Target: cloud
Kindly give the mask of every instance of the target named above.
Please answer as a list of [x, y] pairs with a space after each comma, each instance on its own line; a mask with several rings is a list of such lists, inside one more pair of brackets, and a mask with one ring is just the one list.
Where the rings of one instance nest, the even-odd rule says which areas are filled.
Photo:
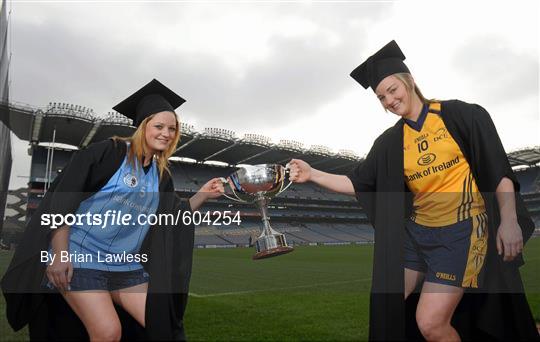
[[531, 49], [525, 53], [514, 50], [510, 42], [497, 36], [491, 35], [481, 35], [469, 38], [458, 48], [453, 57], [453, 65], [464, 85], [475, 91], [480, 98], [495, 105], [506, 102], [515, 102], [531, 97], [538, 99], [538, 49]]
[[[515, 137], [524, 120], [538, 122], [538, 5], [536, 1], [523, 2], [518, 6], [490, 2], [489, 15], [481, 15], [486, 4], [470, 2], [411, 2], [267, 3], [135, 3], [127, 1], [106, 3], [76, 2], [48, 3], [14, 3], [11, 19], [13, 57], [11, 67], [11, 99], [42, 107], [49, 102], [66, 102], [90, 107], [102, 114], [155, 76], [188, 100], [179, 110], [182, 120], [196, 124], [196, 128], [217, 127], [262, 134], [356, 150], [360, 154], [367, 152], [374, 138], [396, 118], [384, 113], [372, 95], [363, 91], [348, 75], [361, 61], [391, 39], [396, 39], [403, 47], [415, 76], [426, 95], [441, 98], [459, 98], [481, 103], [493, 113], [498, 127], [505, 127], [504, 139], [516, 145], [529, 145], [534, 133]], [[519, 120], [500, 121], [511, 106], [520, 109]], [[28, 164], [28, 158], [16, 158], [13, 169], [20, 173]], [[13, 147], [17, 154], [24, 155], [26, 148], [22, 142]]]
[[[153, 77], [158, 78], [187, 98], [188, 102], [182, 108], [197, 121], [216, 126], [242, 127], [253, 130], [279, 123], [293, 116], [298, 119], [306, 118], [317, 108], [339, 95], [345, 86], [348, 72], [359, 62], [355, 52], [363, 43], [357, 38], [365, 35], [366, 27], [380, 16], [385, 6], [351, 4], [347, 6], [316, 6], [293, 4], [286, 6], [271, 4], [228, 6], [222, 5], [212, 6], [160, 5], [156, 6], [96, 5], [80, 4], [76, 6], [44, 6], [41, 16], [35, 7], [23, 7], [17, 12], [21, 19], [14, 22], [13, 98], [33, 105], [44, 105], [49, 102], [67, 102], [91, 107], [102, 113]], [[122, 11], [122, 21], [112, 19]]]

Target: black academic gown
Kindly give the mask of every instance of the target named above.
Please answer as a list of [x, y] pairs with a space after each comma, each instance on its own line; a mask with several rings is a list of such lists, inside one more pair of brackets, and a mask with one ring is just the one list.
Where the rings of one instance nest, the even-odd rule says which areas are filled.
[[[516, 192], [516, 207], [519, 224], [523, 232], [524, 241], [528, 240], [535, 228], [519, 193], [519, 184], [510, 166], [505, 152], [489, 114], [480, 106], [455, 100], [441, 102], [441, 116], [448, 131], [459, 146], [468, 162], [485, 201], [489, 222], [489, 244], [485, 267], [487, 287], [475, 292], [467, 291], [457, 309], [452, 322], [463, 340], [489, 339], [508, 340], [539, 340], [534, 321], [524, 293], [518, 267], [523, 264], [522, 255], [512, 262], [503, 262], [496, 250], [495, 239], [500, 220], [495, 192], [501, 179], [506, 176], [513, 181]], [[364, 208], [375, 230], [374, 260], [370, 304], [369, 340], [389, 340], [422, 339], [415, 321], [416, 295], [411, 295], [406, 304], [403, 298], [404, 285], [403, 256], [403, 242], [405, 231], [405, 220], [411, 213], [413, 196], [405, 186], [403, 164], [403, 119], [378, 137], [364, 161], [348, 175], [354, 186], [358, 201]]]
[[[6, 300], [7, 319], [13, 329], [18, 330], [29, 324], [30, 337], [34, 340], [76, 340], [88, 338], [83, 325], [59, 294], [44, 293], [40, 285], [45, 272], [45, 264], [40, 262], [40, 251], [49, 249], [50, 228], [40, 226], [40, 217], [42, 213], [58, 213], [63, 214], [74, 213], [82, 201], [101, 189], [121, 165], [126, 155], [126, 144], [121, 141], [106, 140], [92, 145], [75, 153], [70, 162], [55, 180], [30, 221], [5, 275], [0, 283]], [[119, 309], [122, 324], [122, 338], [126, 340], [138, 339], [159, 340], [185, 340], [183, 318], [187, 302], [189, 283], [191, 273], [194, 236], [194, 229], [193, 225], [165, 226], [151, 226], [139, 252], [148, 254], [148, 261], [142, 265], [150, 277], [146, 306], [146, 329], [142, 329], [128, 314]], [[166, 172], [160, 181], [159, 189], [160, 193], [159, 205], [156, 213], [174, 213], [178, 210], [191, 210], [187, 201], [182, 201], [176, 196], [171, 178]]]

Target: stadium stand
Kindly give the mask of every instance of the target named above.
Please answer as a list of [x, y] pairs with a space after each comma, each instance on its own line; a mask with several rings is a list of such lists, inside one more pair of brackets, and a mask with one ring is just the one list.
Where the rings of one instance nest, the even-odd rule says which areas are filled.
[[[32, 156], [29, 184], [29, 188], [10, 192], [2, 238], [16, 244], [27, 220], [43, 198], [43, 194], [75, 150], [114, 135], [129, 136], [134, 130], [127, 119], [113, 112], [103, 119], [94, 115], [93, 110], [79, 106], [63, 103], [51, 103], [43, 108], [4, 102], [0, 104], [0, 120], [20, 139], [29, 142], [29, 152]], [[171, 169], [176, 191], [180, 197], [188, 198], [208, 180], [215, 177], [226, 177], [236, 169], [234, 165], [272, 163], [285, 164], [292, 158], [302, 159], [324, 171], [340, 174], [345, 174], [363, 160], [353, 153], [341, 151], [335, 154], [323, 146], [313, 146], [305, 149], [301, 143], [283, 140], [277, 144], [271, 143], [269, 138], [255, 134], [247, 134], [242, 138], [237, 138], [234, 132], [217, 128], [208, 128], [201, 132], [194, 131], [194, 127], [182, 124], [182, 139], [172, 159]], [[271, 225], [277, 230], [284, 233], [290, 244], [299, 244], [373, 243], [374, 235], [365, 213], [353, 197], [329, 192], [313, 184], [295, 184], [272, 200], [269, 206]], [[202, 213], [227, 210], [240, 214], [242, 224], [235, 226], [214, 226], [202, 222], [196, 229], [196, 245], [200, 247], [220, 247], [245, 246], [261, 233], [260, 212], [252, 204], [238, 203], [225, 198], [209, 201], [200, 209]], [[540, 148], [532, 147], [509, 153], [508, 157], [521, 184], [521, 191], [536, 223], [540, 223]]]
[[540, 167], [530, 167], [523, 170], [516, 171], [516, 174], [520, 182], [521, 187], [520, 192], [523, 194], [536, 193], [540, 192]]
[[[367, 220], [365, 214], [353, 197], [338, 195], [319, 188], [311, 184], [294, 184], [286, 191], [272, 200], [269, 209], [272, 226], [280, 232], [284, 233], [289, 244], [296, 245], [311, 244], [372, 243], [374, 238], [373, 229]], [[238, 203], [227, 199], [211, 200], [201, 209], [201, 213], [228, 210], [233, 213], [240, 212], [242, 219], [240, 225], [215, 226], [202, 223], [196, 228], [195, 243], [196, 247], [248, 247], [250, 238], [254, 239], [260, 235], [261, 225], [259, 211], [251, 204]], [[175, 162], [171, 165], [175, 187], [181, 196], [186, 197], [193, 193], [210, 178], [228, 176], [235, 168], [209, 165], [180, 163]], [[37, 197], [27, 196], [25, 189], [10, 192], [7, 210], [6, 231], [3, 244], [16, 242], [24, 228], [25, 205], [28, 197], [28, 207], [36, 208], [42, 195]], [[537, 226], [540, 226], [540, 192], [536, 191], [539, 172], [537, 167], [516, 173], [520, 182], [526, 204]], [[540, 234], [537, 229], [535, 236]], [[40, 191], [34, 188], [35, 193]], [[69, 159], [63, 155], [64, 160]]]
[[[373, 243], [373, 229], [367, 221], [365, 214], [352, 197], [338, 195], [316, 187], [311, 184], [295, 184], [278, 197], [273, 199], [269, 208], [272, 226], [280, 232], [284, 233], [289, 244], [296, 245], [308, 244]], [[259, 236], [261, 228], [260, 215], [254, 205], [239, 203], [226, 199], [210, 201], [201, 211], [202, 213], [229, 210], [233, 213], [240, 212], [242, 220], [240, 225], [216, 226], [202, 224], [196, 227], [195, 245], [200, 248], [248, 246], [250, 240]], [[181, 196], [186, 197], [195, 192], [209, 178], [227, 176], [236, 169], [227, 167], [180, 163], [170, 165], [173, 172], [175, 187]], [[30, 199], [25, 189], [10, 192], [7, 210], [6, 231], [4, 235], [4, 244], [16, 242], [24, 228], [25, 205], [28, 196], [28, 207], [36, 208], [41, 196]], [[522, 171], [516, 173], [523, 189], [528, 190], [524, 195], [525, 202], [537, 225], [540, 226], [540, 192], [535, 191], [538, 178], [538, 167]], [[534, 235], [540, 235], [539, 230]], [[69, 159], [63, 155], [64, 160]]]

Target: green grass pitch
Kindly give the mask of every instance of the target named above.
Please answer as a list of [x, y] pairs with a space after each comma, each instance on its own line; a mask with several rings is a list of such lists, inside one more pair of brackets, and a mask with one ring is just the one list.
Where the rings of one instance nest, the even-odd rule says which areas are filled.
[[[369, 245], [298, 247], [294, 252], [280, 257], [256, 261], [250, 260], [254, 250], [250, 248], [222, 249], [195, 249], [194, 267], [191, 284], [191, 294], [185, 320], [187, 338], [192, 341], [220, 340], [224, 341], [239, 340], [249, 341], [276, 340], [366, 340], [368, 328], [368, 304], [373, 246]], [[531, 307], [536, 319], [540, 319], [540, 238], [530, 240], [525, 251], [526, 265], [521, 269]], [[3, 296], [0, 300], [0, 340], [27, 340], [27, 331], [14, 333], [6, 322]], [[0, 274], [4, 273], [12, 253], [3, 251], [0, 255]]]

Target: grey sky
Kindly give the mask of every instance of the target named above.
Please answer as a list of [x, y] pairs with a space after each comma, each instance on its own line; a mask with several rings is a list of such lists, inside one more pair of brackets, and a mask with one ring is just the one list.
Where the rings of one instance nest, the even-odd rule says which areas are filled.
[[[425, 2], [251, 3], [137, 3], [123, 2], [104, 3], [42, 2], [20, 3], [13, 1], [11, 20], [11, 42], [13, 57], [11, 67], [11, 100], [44, 107], [48, 102], [67, 102], [93, 108], [97, 113], [105, 113], [116, 103], [154, 77], [171, 87], [188, 100], [178, 111], [182, 120], [192, 124], [199, 130], [209, 127], [230, 128], [238, 133], [257, 133], [269, 136], [276, 142], [280, 139], [293, 139], [307, 144], [322, 144], [334, 149], [350, 149], [361, 155], [367, 153], [374, 138], [398, 118], [383, 111], [370, 90], [366, 91], [347, 75], [361, 61], [392, 39], [396, 39], [407, 57], [406, 62], [426, 96], [443, 99], [458, 98], [483, 105], [491, 113], [507, 150], [539, 144], [538, 77], [538, 8], [537, 1], [499, 2]], [[10, 188], [23, 186], [30, 166], [25, 143], [16, 142], [14, 148], [15, 159]]]

